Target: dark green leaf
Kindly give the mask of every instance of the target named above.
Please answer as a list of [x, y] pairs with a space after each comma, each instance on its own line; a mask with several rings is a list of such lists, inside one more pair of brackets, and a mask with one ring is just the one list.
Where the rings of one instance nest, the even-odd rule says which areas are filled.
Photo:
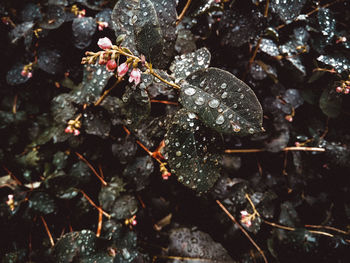
[[221, 156], [217, 152], [220, 145], [219, 141], [212, 131], [208, 133], [208, 129], [203, 125], [201, 123], [195, 113], [189, 112], [182, 108], [174, 117], [170, 126], [165, 136], [165, 156], [173, 173], [178, 177], [178, 180], [186, 186], [195, 190], [199, 193], [207, 192], [214, 184], [220, 175], [220, 166]]
[[197, 72], [187, 77], [188, 84], [183, 84], [180, 95], [181, 103], [184, 107], [190, 111], [197, 113], [202, 121], [209, 127], [219, 132], [230, 134], [234, 133], [241, 135], [253, 134], [262, 131], [262, 108], [256, 96], [250, 87], [230, 73], [221, 69], [213, 68], [209, 68]]

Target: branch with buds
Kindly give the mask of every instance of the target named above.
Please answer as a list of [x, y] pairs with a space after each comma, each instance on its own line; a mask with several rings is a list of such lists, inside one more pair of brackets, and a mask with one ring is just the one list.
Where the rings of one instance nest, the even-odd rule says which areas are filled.
[[[172, 82], [167, 81], [156, 73], [153, 69], [151, 64], [147, 62], [143, 56], [140, 58], [134, 55], [128, 48], [115, 45], [114, 46], [109, 38], [105, 37], [106, 38], [100, 38], [97, 44], [103, 50], [96, 52], [86, 52], [86, 57], [82, 57], [82, 64], [94, 64], [97, 62], [101, 65], [106, 65], [106, 69], [110, 71], [117, 69], [117, 76], [122, 77], [127, 74], [127, 73], [132, 65], [132, 69], [129, 75], [129, 83], [134, 82], [136, 85], [140, 83], [141, 79], [141, 70], [138, 68], [140, 64], [148, 69], [144, 72], [152, 75], [168, 85], [176, 89], [181, 89], [180, 86]], [[120, 56], [124, 56], [126, 58], [126, 62], [118, 65], [117, 61], [119, 61]]]

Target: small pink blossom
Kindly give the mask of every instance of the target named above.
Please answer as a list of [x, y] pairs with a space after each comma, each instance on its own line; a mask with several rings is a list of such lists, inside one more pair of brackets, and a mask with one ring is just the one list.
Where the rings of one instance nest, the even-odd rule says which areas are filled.
[[112, 43], [110, 39], [106, 37], [102, 38], [101, 37], [98, 41], [98, 43], [97, 43], [100, 48], [104, 50], [109, 49], [113, 48], [112, 47]]
[[127, 73], [129, 69], [129, 65], [125, 62], [119, 65], [117, 70], [118, 76], [122, 77], [123, 76]]
[[73, 133], [73, 130], [71, 126], [67, 126], [65, 130], [65, 133]]
[[133, 69], [130, 74], [129, 80], [130, 84], [133, 80], [135, 84], [138, 85], [140, 83], [141, 77], [141, 73], [140, 69], [136, 68], [133, 68]]
[[336, 91], [337, 93], [341, 93], [343, 91], [342, 87], [338, 86], [337, 88], [336, 86]]
[[74, 136], [78, 136], [80, 133], [80, 131], [78, 129], [74, 129], [74, 134], [73, 132]]
[[171, 173], [170, 173], [167, 171], [163, 173], [162, 176], [163, 180], [168, 180], [168, 179], [171, 175]]
[[244, 211], [240, 211], [241, 215], [241, 220], [242, 224], [243, 224], [248, 227], [250, 227], [252, 224], [250, 217], [250, 215], [247, 211], [243, 210]]
[[106, 28], [109, 26], [107, 22], [99, 22], [98, 25], [99, 23], [98, 28], [98, 30], [101, 31], [103, 31], [105, 27]]
[[348, 88], [345, 88], [344, 93], [345, 94], [349, 94], [350, 92], [350, 88], [346, 87]]
[[117, 66], [117, 64], [115, 60], [113, 59], [112, 59], [108, 61], [106, 65], [106, 69], [109, 71], [114, 71]]

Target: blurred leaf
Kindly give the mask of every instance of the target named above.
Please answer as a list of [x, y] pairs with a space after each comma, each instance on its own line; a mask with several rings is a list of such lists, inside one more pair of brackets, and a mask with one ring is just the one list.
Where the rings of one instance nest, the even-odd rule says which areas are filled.
[[340, 114], [342, 105], [342, 97], [333, 90], [331, 89], [325, 89], [322, 93], [319, 101], [319, 105], [323, 113], [325, 114], [329, 117], [334, 118], [338, 116]]
[[[168, 250], [168, 255], [174, 257], [183, 257], [189, 259], [183, 259], [182, 262], [190, 263], [195, 262], [199, 262], [203, 261], [210, 262], [225, 263], [234, 262], [229, 255], [225, 248], [221, 244], [214, 241], [208, 234], [198, 230], [193, 230], [193, 231], [188, 228], [179, 228], [177, 229], [173, 229], [170, 234], [170, 242]], [[168, 260], [168, 262], [179, 262], [175, 259], [173, 260]]]
[[40, 23], [39, 26], [44, 29], [55, 29], [59, 27], [64, 23], [66, 18], [66, 14], [63, 7], [58, 5], [50, 5], [44, 10], [43, 15], [43, 19]]
[[271, 0], [270, 3], [270, 8], [272, 12], [278, 14], [278, 15], [284, 22], [288, 24], [289, 23], [299, 15], [303, 7], [306, 2], [306, 0]]
[[91, 44], [92, 38], [96, 31], [96, 20], [91, 17], [79, 17], [74, 19], [72, 24], [73, 42], [75, 47], [79, 49], [83, 49], [87, 47]]

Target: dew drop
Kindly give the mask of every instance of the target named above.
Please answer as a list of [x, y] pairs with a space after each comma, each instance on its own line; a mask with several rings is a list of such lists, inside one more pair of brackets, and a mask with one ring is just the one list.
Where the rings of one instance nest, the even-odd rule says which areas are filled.
[[222, 89], [224, 89], [228, 86], [227, 85], [226, 83], [222, 83], [221, 86]]
[[184, 93], [189, 96], [191, 96], [195, 94], [196, 92], [196, 90], [195, 89], [190, 87], [190, 88], [185, 89]]
[[239, 106], [236, 104], [237, 103], [233, 104], [233, 108], [235, 109]]
[[197, 97], [194, 102], [195, 102], [195, 104], [199, 105], [199, 106], [204, 104], [205, 103], [205, 99], [202, 97]]
[[211, 99], [213, 100], [210, 100], [208, 104], [209, 106], [209, 107], [213, 108], [217, 108], [219, 106], [220, 102], [216, 99]]
[[222, 100], [223, 99], [227, 98], [228, 94], [227, 92], [223, 92], [221, 96]]
[[177, 151], [176, 154], [176, 156], [180, 157], [182, 154], [182, 152], [181, 151]]
[[189, 112], [188, 115], [189, 118], [192, 119], [196, 118], [196, 114], [195, 114], [191, 112]]
[[243, 99], [244, 98], [244, 94], [241, 94], [240, 97], [240, 99]]
[[253, 128], [249, 128], [248, 131], [251, 135], [252, 134], [254, 133], [254, 129]]
[[224, 123], [225, 120], [223, 115], [219, 115], [216, 119], [215, 123], [216, 121], [216, 124], [220, 124], [219, 125]]

